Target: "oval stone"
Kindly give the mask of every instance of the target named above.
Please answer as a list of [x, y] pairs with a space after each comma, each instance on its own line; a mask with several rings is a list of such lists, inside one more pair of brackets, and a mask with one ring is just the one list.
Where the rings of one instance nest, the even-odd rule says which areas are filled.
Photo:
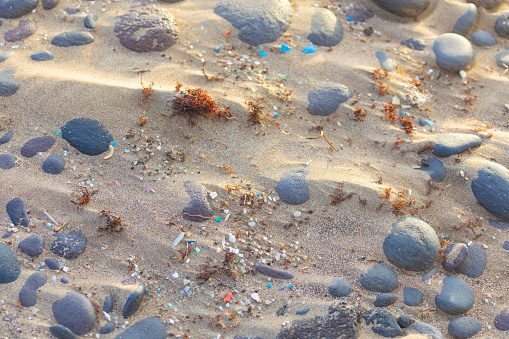
[[464, 37], [458, 34], [452, 33], [446, 33], [439, 36], [435, 41], [433, 47], [433, 51], [436, 57], [436, 64], [443, 70], [449, 72], [458, 72], [464, 68], [473, 60], [474, 54], [473, 49], [469, 41]]
[[295, 278], [294, 277], [291, 273], [284, 271], [275, 269], [269, 266], [265, 265], [258, 265], [254, 268], [259, 272], [267, 276], [279, 279], [283, 279], [287, 280]]
[[399, 16], [404, 17], [414, 18], [418, 16], [427, 10], [431, 3], [431, 0], [373, 0], [378, 6], [388, 11]]
[[144, 284], [139, 284], [138, 286], [132, 293], [127, 300], [124, 306], [123, 311], [123, 318], [127, 318], [135, 314], [139, 308], [143, 300], [145, 294], [146, 288]]
[[343, 27], [341, 21], [337, 19], [336, 15], [328, 9], [324, 8], [318, 8], [314, 10], [311, 25], [311, 32], [308, 36], [308, 39], [314, 44], [320, 46], [336, 46], [343, 38]]
[[139, 321], [130, 327], [126, 330], [115, 337], [115, 339], [138, 339], [142, 338], [159, 339], [167, 339], [166, 330], [166, 326], [161, 319], [153, 317], [149, 317]]
[[464, 280], [458, 277], [453, 276], [449, 276], [443, 279], [443, 286], [440, 294], [435, 297], [436, 306], [446, 313], [453, 315], [459, 315], [468, 312], [473, 307], [474, 301], [474, 292], [468, 283]]
[[476, 318], [471, 316], [461, 316], [463, 317], [458, 317], [451, 320], [448, 326], [448, 331], [454, 338], [463, 339], [470, 338], [474, 336], [481, 331], [482, 327], [482, 323]]
[[52, 307], [53, 315], [58, 323], [68, 328], [77, 335], [83, 335], [89, 333], [94, 327], [96, 319], [96, 316], [94, 308], [90, 301], [84, 296], [75, 292], [67, 292], [65, 297], [53, 303]]
[[361, 285], [365, 288], [370, 291], [384, 293], [391, 292], [398, 287], [398, 278], [394, 270], [390, 267], [386, 265], [382, 264], [377, 264], [367, 270], [367, 273], [362, 274], [359, 281]]
[[9, 246], [3, 243], [0, 243], [0, 284], [5, 284], [10, 283], [16, 281], [20, 274], [21, 270], [18, 260], [15, 254]]
[[489, 212], [508, 221], [509, 219], [509, 170], [505, 167], [496, 163], [490, 162], [486, 162], [482, 168], [478, 172], [478, 177], [472, 181], [471, 188], [474, 195], [478, 202]]

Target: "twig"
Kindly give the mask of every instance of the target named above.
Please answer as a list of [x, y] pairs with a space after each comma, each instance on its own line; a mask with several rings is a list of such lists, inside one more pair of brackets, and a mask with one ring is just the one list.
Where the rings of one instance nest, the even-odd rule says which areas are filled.
[[309, 137], [306, 139], [319, 139], [323, 137], [327, 143], [328, 143], [332, 150], [336, 151], [337, 150], [327, 138], [324, 133], [325, 132], [321, 131], [321, 135], [318, 137]]
[[69, 224], [70, 224], [70, 221], [68, 221], [66, 222], [62, 225], [54, 230], [54, 232], [58, 232], [63, 228]]
[[59, 223], [55, 221], [55, 219], [51, 216], [45, 211], [43, 212], [50, 221], [57, 226], [59, 226]]

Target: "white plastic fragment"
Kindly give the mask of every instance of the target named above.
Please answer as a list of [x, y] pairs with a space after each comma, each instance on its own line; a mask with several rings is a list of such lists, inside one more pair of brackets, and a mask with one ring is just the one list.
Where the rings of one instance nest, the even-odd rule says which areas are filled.
[[294, 213], [293, 211], [293, 216], [298, 217], [300, 217], [302, 213], [300, 212], [302, 211], [295, 211]]
[[175, 240], [172, 245], [174, 247], [176, 247], [183, 238], [185, 234], [184, 232], [181, 232], [177, 238]]
[[462, 79], [463, 77], [463, 80], [466, 76], [466, 72], [464, 70], [460, 70], [459, 73]]
[[261, 299], [258, 294], [258, 293], [253, 293], [250, 295], [252, 299], [259, 303], [260, 301], [261, 303]]
[[216, 192], [212, 192], [208, 195], [210, 195], [211, 199], [215, 199], [218, 195]]
[[235, 235], [231, 234], [229, 236], [229, 241], [230, 243], [234, 243], [236, 242], [236, 238]]

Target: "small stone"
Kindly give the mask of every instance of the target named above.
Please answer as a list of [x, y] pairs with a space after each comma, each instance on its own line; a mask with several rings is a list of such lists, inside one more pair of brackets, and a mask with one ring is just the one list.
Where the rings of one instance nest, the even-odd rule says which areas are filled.
[[43, 171], [46, 173], [51, 174], [55, 174], [53, 175], [59, 174], [64, 170], [65, 166], [65, 162], [64, 158], [60, 155], [57, 155], [53, 154], [48, 156], [48, 157], [44, 162], [42, 166]]
[[501, 52], [496, 54], [495, 57], [496, 61], [498, 66], [504, 69], [505, 69], [509, 68], [509, 51], [503, 51]]
[[361, 285], [365, 288], [370, 291], [384, 293], [391, 292], [398, 287], [398, 278], [396, 274], [393, 269], [386, 265], [382, 264], [376, 264], [367, 271], [367, 273], [362, 274], [359, 281]]
[[495, 327], [500, 331], [509, 331], [509, 307], [506, 307], [495, 317], [494, 322]]
[[97, 21], [99, 17], [97, 14], [89, 13], [84, 19], [84, 26], [87, 28], [91, 29], [95, 29], [96, 27], [96, 21]]
[[184, 182], [184, 187], [186, 191], [189, 196], [190, 200], [189, 204], [182, 211], [184, 219], [196, 222], [202, 222], [206, 221], [212, 217], [214, 213], [207, 199], [207, 191], [204, 186], [190, 181]]
[[115, 328], [115, 323], [111, 322], [107, 322], [100, 330], [99, 333], [102, 334], [106, 334], [110, 333], [114, 331], [116, 327]]
[[440, 294], [435, 297], [436, 306], [446, 313], [453, 315], [459, 315], [468, 312], [472, 307], [474, 303], [474, 292], [468, 283], [459, 277], [449, 276], [443, 279], [443, 286]]
[[79, 119], [74, 119], [66, 123], [61, 130], [63, 139], [67, 141], [71, 146], [77, 149], [81, 153], [92, 156], [99, 155], [109, 150], [109, 146], [113, 141], [112, 137], [102, 124], [95, 120], [84, 118], [77, 118]]
[[54, 59], [54, 57], [52, 53], [50, 51], [46, 50], [40, 50], [35, 52], [30, 55], [30, 58], [35, 61], [49, 61]]
[[0, 169], [10, 169], [14, 167], [15, 165], [15, 159], [13, 155], [9, 154], [0, 154]]
[[57, 339], [78, 339], [78, 338], [71, 330], [64, 326], [60, 325], [53, 325], [49, 327], [49, 328], [50, 333]]
[[60, 0], [42, 0], [42, 7], [46, 10], [50, 10], [54, 8], [58, 5], [59, 1]]
[[473, 60], [474, 56], [473, 48], [468, 40], [459, 34], [451, 33], [446, 33], [439, 36], [435, 41], [433, 47], [433, 51], [436, 57], [436, 64], [443, 70], [449, 72], [458, 72], [463, 69]]
[[293, 274], [290, 273], [285, 271], [275, 269], [269, 266], [263, 265], [258, 265], [254, 267], [260, 273], [273, 278], [289, 280], [294, 278]]
[[472, 4], [468, 4], [465, 13], [460, 17], [457, 20], [453, 27], [452, 32], [463, 36], [467, 36], [471, 29], [476, 19], [477, 15], [477, 9], [476, 5]]
[[14, 19], [30, 13], [36, 8], [39, 0], [2, 0], [0, 3], [0, 18], [10, 19]]
[[0, 70], [0, 96], [10, 96], [14, 94], [19, 90], [20, 86], [20, 82], [13, 77], [13, 74], [15, 74], [16, 70], [13, 66]]
[[394, 337], [399, 336], [404, 334], [393, 315], [389, 312], [382, 309], [375, 308], [368, 311], [362, 316], [367, 325], [371, 327], [372, 331], [377, 334], [381, 335], [385, 337]]
[[33, 35], [37, 30], [37, 24], [31, 20], [23, 19], [18, 22], [18, 25], [4, 34], [4, 40], [8, 42], [14, 42], [23, 40]]
[[77, 335], [83, 335], [89, 333], [94, 327], [96, 319], [94, 308], [90, 301], [84, 296], [75, 292], [67, 292], [65, 297], [53, 303], [52, 307], [53, 315], [58, 323], [68, 328]]
[[482, 327], [481, 322], [477, 318], [470, 316], [463, 316], [452, 319], [449, 323], [448, 327], [448, 331], [454, 338], [458, 338], [463, 339], [470, 338], [474, 336], [481, 331]]
[[314, 115], [323, 116], [327, 116], [332, 114], [336, 112], [340, 105], [344, 103], [352, 97], [352, 93], [349, 88], [340, 84], [336, 84], [338, 85], [324, 87], [316, 89], [308, 93], [308, 100], [309, 104], [307, 110], [310, 114]]
[[113, 298], [112, 300], [111, 296], [106, 296], [104, 300], [103, 307], [103, 312], [110, 313], [112, 311], [113, 307]]
[[378, 6], [388, 11], [401, 17], [415, 18], [427, 10], [431, 3], [431, 0], [373, 0]]
[[53, 253], [66, 259], [73, 259], [77, 258], [80, 254], [84, 252], [88, 241], [85, 235], [80, 231], [70, 231], [72, 232], [66, 233], [59, 232], [53, 236], [57, 236], [57, 238], [50, 247], [50, 249]]
[[409, 38], [409, 39], [402, 41], [401, 44], [413, 50], [421, 51], [426, 49], [424, 48], [426, 47], [424, 41], [420, 39]]
[[0, 243], [0, 284], [4, 284], [11, 283], [17, 280], [21, 272], [21, 269], [17, 258], [15, 254], [9, 246], [3, 243]]
[[308, 306], [307, 308], [301, 309], [296, 311], [296, 314], [299, 315], [303, 315], [307, 314], [310, 310], [310, 309]]
[[341, 21], [337, 19], [336, 15], [328, 9], [324, 8], [316, 8], [313, 13], [311, 25], [311, 32], [308, 36], [308, 38], [314, 45], [321, 46], [336, 46], [343, 38], [343, 27]]
[[396, 296], [392, 293], [384, 293], [379, 295], [378, 295], [373, 303], [374, 307], [387, 307], [395, 303], [397, 300]]
[[32, 234], [19, 243], [18, 247], [22, 253], [24, 253], [31, 257], [35, 257], [40, 255], [43, 251], [44, 244], [44, 240], [41, 236], [34, 234]]
[[53, 258], [46, 258], [45, 261], [46, 266], [51, 270], [59, 270], [60, 268], [59, 264], [57, 260]]
[[353, 286], [350, 282], [340, 278], [334, 278], [331, 283], [328, 287], [328, 291], [331, 296], [336, 297], [345, 297], [349, 295], [353, 290]]
[[12, 131], [7, 131], [0, 139], [0, 145], [4, 144], [10, 141], [12, 138], [14, 134], [14, 132]]
[[26, 142], [22, 147], [20, 153], [25, 157], [30, 158], [36, 155], [40, 152], [45, 152], [53, 146], [55, 142], [55, 138], [48, 136], [40, 137], [34, 138]]
[[127, 318], [135, 314], [138, 310], [143, 300], [145, 294], [146, 288], [144, 284], [139, 284], [138, 286], [132, 293], [127, 300], [124, 306], [123, 311], [123, 318]]
[[71, 31], [64, 32], [56, 36], [51, 40], [51, 44], [57, 46], [62, 47], [66, 47], [86, 45], [94, 42], [95, 40], [94, 36], [90, 33], [86, 31], [78, 30], [73, 30]]
[[478, 169], [478, 177], [472, 181], [471, 188], [474, 195], [478, 202], [490, 213], [506, 220], [509, 220], [509, 199], [506, 198], [509, 196], [509, 170], [505, 167], [496, 163], [487, 161], [479, 171]]
[[473, 33], [472, 33], [470, 37], [470, 41], [476, 46], [481, 47], [487, 47], [496, 45], [496, 39], [491, 33], [484, 31], [477, 31]]
[[440, 182], [444, 180], [446, 175], [446, 169], [442, 161], [436, 158], [429, 157], [431, 158], [424, 159], [421, 161], [422, 165], [420, 168], [420, 170], [426, 171], [430, 176], [432, 180], [436, 182]]
[[282, 176], [276, 187], [276, 191], [281, 199], [282, 200], [287, 203], [296, 205], [301, 204], [309, 200], [309, 190], [305, 180], [305, 176], [310, 172], [306, 169], [301, 167], [287, 171]]
[[[376, 51], [375, 54], [380, 64], [380, 67], [384, 70], [390, 72], [394, 71], [394, 63], [387, 52], [385, 51]], [[399, 104], [400, 103], [396, 104], [399, 105]]]
[[487, 254], [486, 250], [477, 244], [475, 244], [469, 247], [468, 252], [465, 259], [459, 267], [458, 266], [457, 272], [467, 276], [471, 278], [477, 278], [482, 275], [486, 267], [487, 263]]
[[437, 143], [433, 147], [432, 153], [439, 157], [446, 157], [464, 152], [469, 149], [473, 149], [480, 146], [482, 142], [480, 138], [476, 135], [471, 134], [453, 133], [442, 133], [437, 136]]
[[410, 325], [416, 321], [407, 316], [400, 316], [397, 320], [397, 321], [401, 328], [406, 328], [410, 326]]
[[504, 241], [503, 246], [502, 246], [504, 250], [505, 250], [509, 251], [509, 241], [505, 240], [507, 241]]
[[461, 243], [452, 243], [448, 244], [444, 252], [444, 259], [442, 263], [445, 270], [454, 271], [457, 267], [461, 265], [467, 256], [468, 248], [465, 244]]
[[115, 337], [115, 339], [136, 339], [140, 338], [161, 339], [167, 339], [166, 330], [166, 326], [161, 319], [153, 317], [149, 317], [139, 321], [130, 327], [126, 330]]
[[12, 222], [15, 226], [20, 225], [24, 226], [28, 226], [30, 221], [28, 217], [25, 201], [21, 197], [17, 197], [8, 202], [6, 206], [6, 210]]
[[408, 287], [404, 287], [403, 292], [404, 301], [405, 305], [413, 307], [415, 306], [419, 306], [421, 303], [423, 298], [422, 293], [418, 290], [414, 288]]
[[21, 289], [19, 293], [19, 300], [22, 306], [26, 307], [30, 307], [35, 306], [37, 301], [37, 297], [36, 293], [38, 289], [46, 284], [47, 280], [46, 276], [40, 272], [35, 272], [28, 278], [24, 285]]
[[503, 38], [508, 38], [509, 36], [509, 10], [507, 10], [499, 13], [501, 14], [498, 16], [494, 26], [494, 29], [497, 34], [498, 35]]

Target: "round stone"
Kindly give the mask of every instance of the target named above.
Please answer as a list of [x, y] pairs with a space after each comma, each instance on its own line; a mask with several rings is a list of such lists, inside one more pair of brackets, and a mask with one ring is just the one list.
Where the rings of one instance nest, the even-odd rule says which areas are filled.
[[331, 296], [336, 297], [343, 297], [347, 296], [353, 291], [353, 287], [351, 283], [350, 282], [340, 278], [334, 278], [331, 283], [328, 287], [328, 291]]
[[320, 46], [336, 46], [343, 38], [343, 27], [341, 21], [337, 19], [336, 15], [328, 9], [324, 8], [316, 8], [312, 17], [311, 28], [311, 32], [308, 36], [308, 39], [314, 44]]
[[85, 251], [87, 240], [86, 236], [80, 231], [72, 231], [68, 233], [64, 233], [60, 232], [54, 235], [57, 238], [50, 247], [50, 250], [55, 254], [59, 256], [63, 257], [67, 259], [76, 259], [79, 255]]
[[161, 319], [153, 317], [149, 317], [139, 321], [130, 327], [126, 330], [115, 337], [115, 339], [137, 339], [141, 338], [162, 339], [166, 339], [166, 326]]
[[55, 139], [49, 136], [40, 137], [34, 138], [26, 142], [22, 147], [20, 153], [25, 157], [30, 158], [36, 155], [40, 152], [45, 152], [51, 148], [55, 144]]
[[433, 51], [436, 57], [436, 64], [443, 70], [449, 72], [458, 72], [463, 69], [473, 60], [474, 54], [473, 49], [469, 41], [462, 36], [454, 33], [446, 33], [439, 36], [435, 41], [433, 47]]
[[65, 162], [64, 158], [60, 155], [56, 155], [52, 154], [53, 155], [49, 155], [47, 159], [43, 162], [42, 168], [45, 173], [52, 174], [59, 174], [64, 170], [65, 166]]
[[19, 263], [17, 258], [15, 254], [9, 246], [3, 243], [0, 243], [0, 284], [5, 284], [10, 283], [16, 281], [19, 276], [21, 271]]
[[102, 334], [107, 334], [113, 332], [115, 329], [115, 323], [111, 322], [107, 322], [100, 330], [99, 333]]
[[497, 34], [498, 35], [503, 38], [508, 38], [509, 36], [509, 10], [501, 12], [501, 13], [498, 17], [495, 23], [494, 28], [494, 29]]
[[367, 273], [362, 274], [359, 281], [362, 286], [366, 289], [370, 291], [384, 293], [391, 292], [398, 287], [398, 278], [396, 274], [392, 268], [386, 265], [382, 264], [376, 264], [367, 271]]
[[57, 46], [62, 47], [66, 47], [86, 45], [94, 42], [95, 40], [94, 36], [90, 33], [86, 31], [78, 30], [73, 30], [71, 31], [64, 32], [56, 36], [51, 40], [51, 44]]
[[183, 218], [191, 221], [198, 222], [203, 222], [211, 218], [214, 213], [211, 208], [207, 198], [207, 192], [206, 188], [202, 185], [194, 183], [190, 181], [186, 181], [184, 184], [184, 188], [189, 196], [190, 200], [189, 204], [182, 210]]
[[474, 301], [474, 292], [468, 283], [459, 277], [449, 276], [443, 279], [443, 286], [440, 294], [435, 297], [436, 306], [446, 313], [453, 315], [459, 315], [468, 312], [473, 307]]
[[486, 267], [487, 263], [487, 254], [486, 250], [479, 245], [475, 244], [470, 246], [466, 257], [462, 264], [458, 267], [457, 272], [462, 274], [471, 278], [477, 278], [482, 275]]
[[13, 74], [15, 74], [16, 70], [13, 66], [0, 70], [0, 96], [10, 96], [14, 94], [19, 90], [20, 86], [20, 82], [13, 77]]
[[30, 58], [35, 61], [49, 61], [54, 59], [54, 57], [52, 53], [50, 51], [46, 50], [40, 50], [35, 52], [30, 55]]
[[0, 169], [10, 169], [14, 167], [15, 165], [15, 159], [13, 155], [9, 154], [0, 154]]
[[379, 295], [378, 295], [373, 303], [374, 307], [387, 307], [395, 303], [397, 300], [396, 296], [392, 293], [384, 293]]
[[102, 124], [95, 120], [84, 118], [79, 118], [67, 122], [62, 128], [62, 138], [68, 142], [71, 146], [75, 148], [80, 152], [84, 154], [93, 156], [101, 154], [109, 150], [109, 147], [113, 140], [112, 137]]
[[96, 21], [98, 20], [99, 16], [96, 14], [89, 13], [84, 19], [84, 26], [87, 28], [91, 29], [95, 29], [96, 27]]
[[430, 7], [431, 0], [373, 0], [376, 4], [387, 11], [402, 17], [414, 18], [418, 16], [428, 9], [429, 5]]
[[470, 316], [463, 316], [452, 319], [449, 323], [448, 328], [448, 332], [455, 338], [463, 339], [470, 338], [474, 336], [481, 331], [482, 327], [481, 322], [477, 318]]
[[394, 265], [400, 268], [411, 271], [425, 271], [431, 268], [437, 259], [440, 248], [440, 243], [435, 231], [429, 224], [422, 220], [414, 217], [405, 217], [397, 220], [392, 226], [393, 228], [391, 232], [385, 239], [383, 245], [384, 252], [388, 260]]
[[418, 290], [414, 288], [408, 287], [404, 287], [403, 291], [404, 303], [405, 305], [413, 307], [415, 306], [419, 306], [422, 301], [423, 295], [422, 297], [422, 293]]
[[304, 168], [297, 168], [288, 171], [283, 174], [280, 180], [276, 186], [276, 191], [282, 200], [287, 203], [296, 205], [304, 203], [309, 200], [309, 190], [305, 180], [305, 176], [310, 172]]
[[60, 268], [59, 263], [56, 259], [52, 258], [46, 258], [45, 261], [46, 266], [51, 270], [59, 270]]
[[477, 31], [473, 33], [472, 33], [470, 37], [470, 41], [476, 46], [481, 47], [487, 47], [496, 45], [496, 39], [491, 33], [484, 31]]
[[509, 331], [509, 307], [506, 307], [495, 317], [494, 324], [496, 328], [500, 331]]
[[77, 335], [83, 335], [89, 333], [94, 327], [96, 319], [94, 308], [90, 301], [84, 296], [75, 292], [67, 292], [65, 297], [53, 303], [52, 307], [53, 315], [58, 323], [68, 328]]
[[309, 104], [307, 108], [308, 112], [313, 115], [326, 116], [330, 115], [336, 112], [340, 105], [345, 102], [352, 97], [352, 93], [349, 88], [343, 85], [338, 85], [319, 88], [309, 92], [308, 96], [308, 100]]
[[467, 256], [468, 248], [465, 244], [461, 243], [452, 243], [448, 244], [444, 252], [444, 259], [442, 263], [444, 269], [451, 271], [455, 270], [459, 266], [461, 265]]
[[18, 25], [4, 34], [4, 40], [8, 42], [14, 42], [23, 40], [33, 35], [37, 30], [37, 24], [33, 21], [24, 19], [19, 21]]
[[489, 212], [508, 221], [509, 219], [509, 170], [503, 166], [492, 162], [486, 162], [482, 168], [478, 172], [478, 177], [472, 181], [471, 188], [474, 195], [478, 202]]
[[132, 293], [127, 300], [124, 306], [123, 311], [123, 318], [127, 318], [135, 314], [139, 308], [143, 300], [145, 294], [146, 288], [144, 284], [139, 284], [138, 286]]
[[14, 19], [30, 13], [37, 7], [39, 0], [0, 0], [0, 18], [10, 19]]
[[19, 243], [18, 247], [21, 252], [26, 254], [31, 257], [35, 257], [40, 255], [43, 251], [44, 245], [44, 240], [41, 236], [34, 234], [32, 234], [23, 240]]

